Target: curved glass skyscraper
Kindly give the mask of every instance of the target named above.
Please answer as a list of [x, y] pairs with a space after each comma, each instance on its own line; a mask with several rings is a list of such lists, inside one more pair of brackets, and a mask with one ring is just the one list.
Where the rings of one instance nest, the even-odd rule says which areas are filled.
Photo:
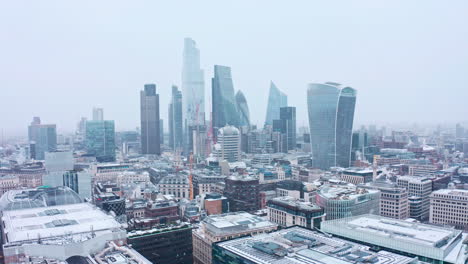
[[248, 105], [245, 97], [243, 93], [239, 90], [236, 94], [235, 98], [236, 98], [237, 109], [239, 113], [240, 119], [240, 126], [250, 126], [250, 117]]
[[214, 78], [212, 78], [212, 107], [213, 123], [213, 127], [218, 128], [225, 127], [223, 126], [227, 125], [239, 126], [239, 116], [236, 104], [236, 102], [230, 67], [225, 66], [215, 65], [214, 68]]
[[287, 95], [279, 90], [273, 82], [271, 82], [270, 87], [268, 101], [265, 125], [273, 125], [273, 120], [277, 120], [280, 119], [280, 108], [283, 107], [287, 107]]
[[344, 87], [337, 83], [328, 82], [323, 84], [314, 83], [308, 85], [308, 95], [307, 93], [310, 134], [313, 162], [314, 167], [322, 169], [328, 169], [335, 166], [346, 167], [350, 167], [351, 151], [351, 145], [352, 131], [356, 98], [356, 90], [350, 87]]

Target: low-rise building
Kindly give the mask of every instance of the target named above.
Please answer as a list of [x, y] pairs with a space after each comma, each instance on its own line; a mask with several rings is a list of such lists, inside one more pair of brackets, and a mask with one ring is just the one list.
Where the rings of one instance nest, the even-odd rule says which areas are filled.
[[393, 219], [374, 215], [363, 215], [346, 218], [322, 222], [321, 230], [348, 240], [356, 241], [379, 249], [400, 254], [411, 257], [416, 257], [423, 261], [430, 263], [442, 263], [447, 264], [466, 263], [468, 256], [467, 248], [465, 240], [468, 235], [461, 231], [450, 228], [446, 228], [402, 220]]
[[300, 227], [293, 227], [270, 233], [230, 240], [215, 244], [213, 248], [213, 263], [218, 264], [239, 264], [243, 263], [258, 264], [306, 264], [317, 263], [324, 264], [348, 264], [363, 263], [386, 264], [413, 264], [422, 263], [412, 258], [401, 254], [393, 253], [383, 250], [375, 249], [363, 244], [329, 236], [320, 232], [310, 230]]
[[459, 229], [468, 230], [468, 190], [442, 189], [433, 192], [430, 196], [430, 217], [429, 219], [430, 223], [439, 224], [449, 225], [454, 226]]
[[409, 203], [410, 211], [409, 209], [410, 218], [421, 220], [427, 220], [429, 217], [429, 212], [430, 202], [429, 197], [432, 191], [432, 183], [431, 179], [425, 177], [409, 176], [401, 176], [397, 178], [397, 185], [404, 188], [408, 190]]
[[219, 215], [214, 215], [207, 217], [200, 223], [200, 228], [193, 230], [193, 248], [194, 264], [212, 264], [212, 244], [218, 242], [249, 235], [254, 235], [262, 233], [270, 232], [277, 229], [277, 225], [260, 217], [244, 212], [238, 212]]
[[323, 209], [317, 205], [309, 202], [305, 202], [289, 196], [279, 197], [271, 199], [267, 203], [268, 215], [268, 219], [273, 222], [283, 227], [288, 227], [296, 225], [311, 229], [316, 228], [320, 228], [320, 224], [325, 218], [325, 214]]
[[189, 194], [190, 188], [187, 176], [185, 175], [169, 175], [162, 178], [158, 185], [159, 190], [161, 194], [166, 195], [172, 195], [176, 198], [178, 199], [189, 198]]
[[316, 204], [325, 209], [326, 219], [329, 220], [371, 213], [379, 215], [380, 205], [380, 191], [376, 190], [361, 188], [351, 184], [344, 185], [342, 184], [326, 184], [318, 190], [316, 198]]

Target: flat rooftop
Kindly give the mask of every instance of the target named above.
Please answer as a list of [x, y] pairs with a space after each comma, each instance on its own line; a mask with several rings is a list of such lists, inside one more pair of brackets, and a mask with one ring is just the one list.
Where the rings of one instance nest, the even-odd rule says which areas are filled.
[[109, 230], [122, 227], [112, 216], [105, 213], [96, 207], [88, 203], [74, 204], [55, 206], [9, 211], [4, 211], [2, 219], [5, 226], [6, 243], [13, 243], [23, 241], [38, 240], [39, 237], [45, 244], [48, 238], [53, 238], [74, 235], [74, 239], [80, 241], [88, 239], [85, 234], [90, 234], [92, 230], [94, 233], [103, 232], [112, 232]]
[[384, 251], [375, 252], [370, 250], [367, 246], [337, 238], [328, 236], [318, 232], [299, 227], [293, 227], [266, 234], [262, 234], [250, 237], [246, 237], [218, 243], [217, 246], [245, 259], [257, 264], [340, 264], [363, 263], [386, 264], [409, 264], [420, 263], [412, 258], [397, 254]]
[[442, 189], [435, 191], [431, 194], [434, 195], [447, 195], [456, 196], [467, 197], [468, 195], [468, 190], [458, 189]]
[[301, 201], [293, 197], [285, 196], [281, 197], [277, 197], [270, 200], [271, 202], [286, 206], [297, 208], [302, 210], [313, 211], [321, 210], [321, 207], [315, 204], [308, 202]]
[[[400, 220], [374, 215], [367, 214], [358, 216], [321, 222], [321, 230], [335, 235], [376, 245], [417, 255], [446, 261], [452, 263], [446, 259], [455, 249], [459, 250], [465, 236], [462, 231], [443, 227]], [[458, 255], [458, 252], [452, 254]]]
[[378, 190], [359, 188], [352, 184], [343, 185], [333, 184], [324, 185], [319, 191], [319, 194], [326, 198], [330, 199], [341, 200], [352, 200], [358, 198], [359, 196], [371, 193], [378, 193]]
[[234, 233], [242, 232], [250, 230], [268, 228], [273, 228], [277, 226], [277, 225], [261, 217], [244, 212], [237, 212], [231, 213], [209, 216], [203, 220], [207, 229], [215, 234]]

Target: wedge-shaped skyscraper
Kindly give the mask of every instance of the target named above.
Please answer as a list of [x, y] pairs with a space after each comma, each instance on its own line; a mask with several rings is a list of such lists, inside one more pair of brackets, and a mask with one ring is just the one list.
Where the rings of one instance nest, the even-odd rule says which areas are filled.
[[345, 167], [350, 167], [351, 151], [351, 139], [357, 91], [350, 87], [344, 87], [337, 83], [327, 82], [323, 84], [314, 83], [309, 84], [307, 97], [311, 144], [314, 168], [327, 169], [334, 166]]
[[236, 102], [231, 74], [231, 68], [226, 66], [214, 65], [214, 76], [212, 79], [212, 109], [213, 127], [218, 128], [224, 127], [226, 125], [232, 125], [237, 127], [240, 124], [238, 111], [237, 109]]
[[282, 107], [286, 107], [287, 105], [287, 95], [279, 90], [273, 82], [271, 82], [270, 87], [268, 101], [265, 125], [273, 125], [273, 120], [279, 120], [280, 118], [280, 108]]
[[245, 97], [243, 93], [239, 90], [236, 94], [236, 99], [237, 109], [239, 113], [240, 120], [240, 126], [250, 126], [250, 117], [248, 105]]

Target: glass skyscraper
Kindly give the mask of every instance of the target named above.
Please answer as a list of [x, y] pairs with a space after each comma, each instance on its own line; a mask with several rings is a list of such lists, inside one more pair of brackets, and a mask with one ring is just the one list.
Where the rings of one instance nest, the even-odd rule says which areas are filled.
[[307, 97], [311, 145], [314, 167], [322, 169], [328, 169], [335, 166], [346, 167], [350, 167], [352, 130], [357, 91], [350, 87], [344, 87], [338, 83], [328, 82], [323, 84], [314, 83], [309, 85]]
[[169, 133], [170, 135], [169, 140], [169, 146], [174, 149], [179, 149], [183, 147], [183, 134], [182, 99], [182, 93], [178, 90], [177, 86], [172, 86], [172, 95], [171, 102], [169, 105], [169, 115], [168, 119], [169, 123]]
[[214, 78], [212, 78], [212, 109], [213, 127], [218, 129], [227, 125], [239, 126], [240, 122], [236, 102], [230, 67], [225, 66], [215, 65], [214, 68]]
[[140, 92], [141, 121], [141, 148], [142, 154], [151, 154], [160, 155], [160, 123], [159, 100], [159, 96], [156, 92], [156, 84], [145, 84], [144, 90]]
[[[182, 81], [183, 107], [183, 114], [188, 126], [197, 125], [205, 124], [204, 83], [204, 73], [200, 66], [200, 51], [196, 46], [196, 42], [190, 38], [185, 38], [184, 43], [183, 58]], [[196, 116], [198, 111], [198, 117]]]
[[265, 125], [273, 125], [273, 120], [279, 120], [280, 118], [280, 108], [282, 107], [286, 107], [287, 105], [287, 95], [280, 91], [273, 82], [271, 82], [270, 87], [268, 101]]
[[250, 126], [250, 117], [248, 105], [245, 97], [243, 93], [239, 90], [236, 94], [235, 96], [236, 100], [237, 109], [239, 113], [240, 121], [239, 125], [242, 126]]
[[34, 151], [31, 153], [33, 154], [31, 158], [38, 160], [45, 160], [45, 152], [51, 152], [57, 150], [57, 143], [56, 124], [41, 124], [40, 117], [34, 117], [34, 120], [28, 128], [28, 137], [30, 144], [34, 146]]
[[115, 130], [114, 121], [102, 120], [104, 121], [86, 121], [86, 147], [88, 154], [95, 156], [98, 162], [111, 162], [115, 161], [116, 156], [115, 149], [116, 151], [115, 140]]

